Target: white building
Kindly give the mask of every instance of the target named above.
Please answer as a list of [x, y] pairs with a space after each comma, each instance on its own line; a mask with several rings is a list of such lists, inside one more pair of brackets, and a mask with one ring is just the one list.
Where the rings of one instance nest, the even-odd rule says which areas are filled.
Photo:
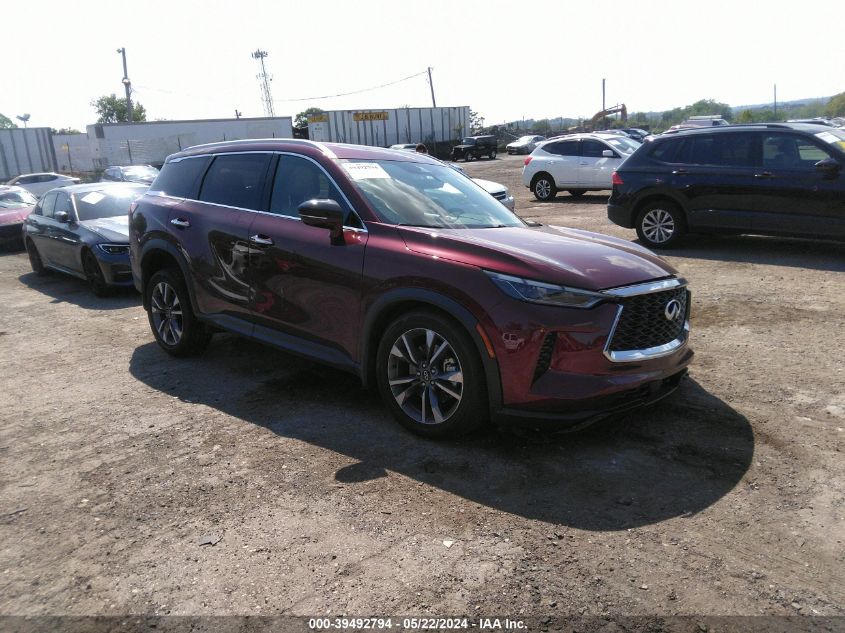
[[162, 165], [167, 156], [194, 145], [223, 141], [256, 138], [293, 138], [292, 117], [263, 117], [253, 118], [195, 120], [92, 124], [86, 127], [91, 151], [91, 160], [95, 169], [103, 169], [109, 166], [136, 164]]

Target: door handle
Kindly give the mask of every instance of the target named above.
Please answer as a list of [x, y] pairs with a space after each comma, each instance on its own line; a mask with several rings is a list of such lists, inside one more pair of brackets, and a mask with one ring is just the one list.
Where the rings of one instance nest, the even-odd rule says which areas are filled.
[[770, 172], [760, 172], [762, 173], [758, 173], [754, 174], [754, 177], [758, 179], [767, 179], [774, 178], [773, 174]]
[[180, 228], [186, 228], [190, 227], [190, 222], [182, 218], [175, 218], [170, 221], [171, 224]]
[[270, 246], [274, 244], [273, 239], [267, 236], [259, 234], [255, 234], [249, 238], [251, 242], [257, 245]]

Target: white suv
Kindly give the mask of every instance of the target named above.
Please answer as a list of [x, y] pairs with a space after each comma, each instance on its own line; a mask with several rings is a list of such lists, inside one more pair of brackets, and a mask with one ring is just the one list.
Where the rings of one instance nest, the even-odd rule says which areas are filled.
[[626, 136], [603, 134], [586, 133], [569, 135], [542, 142], [525, 160], [523, 171], [523, 182], [541, 202], [552, 200], [560, 189], [567, 190], [573, 196], [579, 196], [588, 191], [607, 190], [612, 188], [612, 173], [641, 144]]
[[28, 190], [34, 195], [39, 198], [45, 193], [53, 188], [76, 184], [81, 182], [79, 178], [66, 176], [55, 173], [34, 173], [21, 175], [7, 182], [6, 184], [21, 187]]

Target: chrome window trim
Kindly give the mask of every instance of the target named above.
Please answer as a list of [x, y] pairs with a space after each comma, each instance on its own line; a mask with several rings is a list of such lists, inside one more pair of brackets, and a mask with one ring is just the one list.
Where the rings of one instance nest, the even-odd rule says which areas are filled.
[[[319, 162], [308, 156], [287, 151], [269, 150], [250, 150], [252, 151], [210, 153], [181, 157], [167, 162], [179, 162], [187, 159], [211, 157], [230, 155], [255, 154], [285, 155], [308, 160], [317, 166], [340, 194], [352, 213], [356, 216], [363, 227], [348, 226], [344, 224], [342, 228], [361, 233], [369, 233], [366, 224], [357, 212], [354, 206], [332, 176], [326, 170]], [[259, 214], [301, 222], [301, 218], [253, 209], [227, 205], [191, 198], [172, 196], [160, 191], [149, 190], [146, 194], [176, 200], [188, 200], [204, 204], [208, 204], [219, 207]]]
[[634, 296], [659, 292], [688, 285], [684, 278], [673, 278], [669, 279], [661, 280], [603, 290], [603, 293], [611, 296], [623, 298]]

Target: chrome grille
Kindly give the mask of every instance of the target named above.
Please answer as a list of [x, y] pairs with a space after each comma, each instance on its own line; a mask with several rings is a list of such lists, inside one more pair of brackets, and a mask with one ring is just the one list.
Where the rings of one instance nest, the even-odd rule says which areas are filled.
[[[685, 323], [688, 317], [689, 305], [689, 293], [686, 288], [682, 287], [665, 291], [633, 296], [623, 299], [621, 313], [608, 348], [612, 352], [647, 349], [667, 344], [683, 336]], [[670, 321], [665, 315], [666, 305], [675, 298], [681, 305], [680, 317]]]

